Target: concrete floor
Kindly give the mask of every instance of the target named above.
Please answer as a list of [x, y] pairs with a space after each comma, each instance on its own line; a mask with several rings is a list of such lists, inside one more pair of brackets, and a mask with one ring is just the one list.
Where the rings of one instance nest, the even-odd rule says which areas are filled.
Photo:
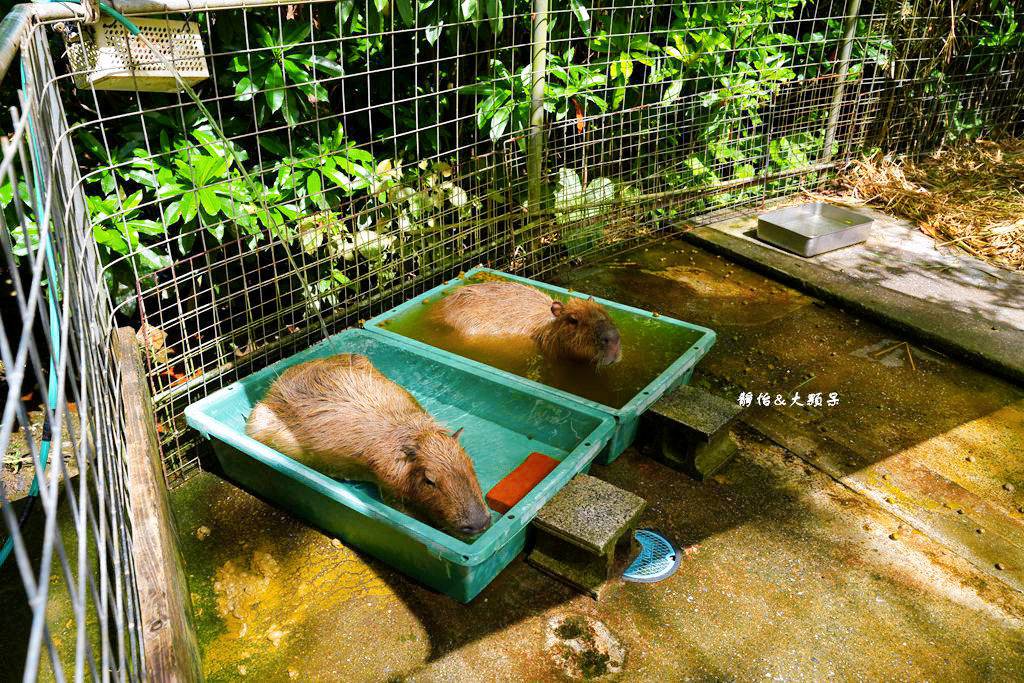
[[[665, 532], [686, 550], [678, 573], [655, 585], [608, 581], [598, 601], [583, 597], [526, 565], [521, 556], [469, 605], [456, 604], [206, 472], [172, 495], [209, 681], [570, 681], [579, 672], [566, 662], [565, 618], [584, 615], [596, 633], [594, 649], [609, 654], [610, 679], [625, 681], [819, 680], [1020, 681], [1024, 675], [1024, 391], [778, 284], [684, 243], [669, 241], [578, 272], [562, 285], [713, 328], [720, 340], [699, 367], [693, 381], [733, 401], [742, 392], [782, 394], [787, 406], [752, 407], [733, 433], [740, 447], [737, 458], [714, 478], [701, 484], [629, 450], [613, 464], [590, 472], [648, 500], [641, 524]], [[811, 409], [788, 405], [794, 394], [837, 393], [838, 404]]]

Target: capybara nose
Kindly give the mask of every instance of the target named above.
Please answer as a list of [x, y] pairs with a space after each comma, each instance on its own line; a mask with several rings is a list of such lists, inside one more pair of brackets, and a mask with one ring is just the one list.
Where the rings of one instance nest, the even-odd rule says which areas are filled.
[[475, 511], [468, 523], [460, 527], [459, 531], [464, 534], [473, 535], [479, 534], [488, 528], [491, 522], [490, 512], [486, 508], [482, 508]]

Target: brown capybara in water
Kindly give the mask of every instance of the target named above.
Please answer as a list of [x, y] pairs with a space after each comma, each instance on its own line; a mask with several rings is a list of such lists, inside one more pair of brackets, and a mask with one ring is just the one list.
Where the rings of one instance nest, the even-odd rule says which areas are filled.
[[488, 336], [492, 337], [513, 336], [529, 337], [535, 342], [542, 354], [554, 358], [575, 360], [602, 366], [617, 362], [621, 356], [619, 333], [604, 307], [592, 299], [570, 298], [564, 305], [536, 288], [513, 282], [502, 281], [475, 284], [458, 287], [440, 301], [436, 315], [438, 321], [467, 337]]
[[281, 374], [249, 416], [245, 430], [249, 436], [329, 476], [341, 479], [359, 479], [377, 482], [384, 494], [398, 499], [424, 514], [437, 527], [469, 535], [481, 533], [491, 522], [471, 460], [457, 441], [461, 429], [451, 435], [429, 416], [407, 391], [383, 375], [364, 354], [342, 354], [331, 357], [313, 360], [291, 367]]

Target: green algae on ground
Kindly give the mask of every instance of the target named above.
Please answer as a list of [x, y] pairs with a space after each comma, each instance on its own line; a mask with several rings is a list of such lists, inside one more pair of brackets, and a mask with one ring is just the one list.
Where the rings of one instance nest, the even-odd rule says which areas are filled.
[[[699, 332], [645, 316], [610, 308], [607, 312], [619, 330], [622, 348], [622, 359], [614, 365], [597, 368], [575, 362], [549, 359], [542, 356], [531, 339], [496, 337], [467, 339], [437, 322], [434, 312], [443, 295], [425, 300], [422, 306], [411, 307], [400, 315], [378, 323], [381, 328], [389, 331], [613, 408], [621, 408], [633, 398], [690, 348], [702, 336]], [[501, 278], [489, 273], [481, 273], [465, 279], [465, 285]]]
[[560, 639], [566, 640], [583, 637], [589, 634], [586, 621], [584, 617], [578, 615], [566, 618], [556, 629], [556, 633]]
[[[179, 530], [206, 680], [213, 682], [257, 678], [272, 680], [312, 680], [316, 671], [329, 672], [340, 663], [325, 664], [323, 656], [310, 658], [310, 652], [353, 655], [358, 641], [343, 624], [346, 617], [356, 629], [359, 615], [374, 604], [394, 601], [394, 591], [383, 573], [356, 552], [218, 478], [203, 472], [172, 493], [171, 503]], [[333, 629], [323, 633], [320, 624], [337, 624]]]
[[608, 672], [609, 655], [600, 653], [593, 650], [584, 650], [578, 657], [578, 664], [583, 675], [587, 679], [597, 677], [603, 675]]

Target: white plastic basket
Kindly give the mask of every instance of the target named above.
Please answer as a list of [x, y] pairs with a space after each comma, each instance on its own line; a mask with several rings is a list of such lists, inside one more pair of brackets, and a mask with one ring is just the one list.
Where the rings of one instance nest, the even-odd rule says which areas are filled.
[[[68, 43], [68, 54], [77, 87], [84, 89], [161, 92], [178, 92], [180, 88], [174, 76], [145, 43], [119, 23], [109, 18], [105, 18], [91, 27], [83, 27], [83, 34]], [[197, 23], [162, 19], [148, 19], [131, 18], [147, 40], [171, 62], [185, 83], [192, 85], [209, 77], [202, 40]]]

